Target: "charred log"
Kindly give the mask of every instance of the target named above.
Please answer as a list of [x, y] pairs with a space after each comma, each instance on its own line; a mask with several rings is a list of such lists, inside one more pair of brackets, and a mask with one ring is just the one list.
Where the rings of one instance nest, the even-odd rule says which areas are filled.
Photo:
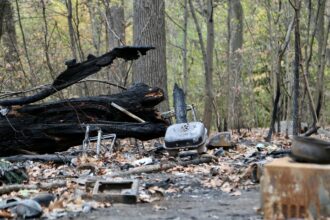
[[[164, 100], [164, 92], [158, 88], [151, 88], [144, 84], [137, 84], [122, 93], [106, 96], [101, 96], [78, 98], [65, 100], [43, 104], [39, 104], [20, 106], [13, 106], [5, 116], [0, 116], [0, 147], [2, 156], [29, 152], [44, 153], [51, 153], [66, 150], [71, 146], [80, 145], [84, 137], [86, 126], [90, 125], [91, 135], [96, 135], [98, 129], [102, 129], [103, 133], [116, 133], [118, 138], [134, 137], [142, 140], [146, 140], [164, 136], [166, 130], [167, 124], [160, 116], [159, 112], [153, 107]], [[137, 123], [135, 119], [112, 107], [110, 103], [115, 103], [119, 105], [146, 121], [146, 123]]]
[[22, 97], [4, 100], [0, 100], [0, 105], [2, 106], [23, 105], [32, 103], [43, 99], [59, 91], [68, 87], [89, 76], [99, 71], [104, 67], [112, 64], [113, 60], [117, 58], [121, 58], [125, 60], [133, 60], [138, 59], [141, 55], [145, 55], [147, 51], [155, 47], [132, 47], [127, 46], [115, 48], [109, 52], [102, 55], [98, 57], [90, 57], [85, 61], [81, 63], [76, 63], [76, 60], [66, 61], [67, 69], [60, 74], [54, 81], [51, 85], [46, 86], [39, 92], [33, 95], [25, 97]]

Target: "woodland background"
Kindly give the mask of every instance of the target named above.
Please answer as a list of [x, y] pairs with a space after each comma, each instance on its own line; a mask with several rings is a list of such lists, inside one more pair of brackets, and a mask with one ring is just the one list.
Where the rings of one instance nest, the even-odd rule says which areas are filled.
[[75, 59], [79, 62], [85, 60], [89, 53], [98, 56], [117, 46], [128, 45], [151, 45], [157, 48], [134, 63], [116, 62], [113, 66], [90, 77], [51, 98], [52, 100], [81, 96], [88, 96], [121, 92], [120, 88], [108, 84], [111, 83], [126, 87], [132, 83], [142, 81], [152, 86], [159, 86], [168, 92], [168, 100], [161, 107], [162, 111], [172, 106], [171, 92], [175, 82], [184, 88], [188, 103], [195, 104], [206, 127], [215, 130], [258, 127], [274, 127], [274, 121], [292, 120], [295, 127], [299, 121], [326, 126], [330, 120], [329, 92], [330, 54], [329, 38], [330, 20], [330, 0], [324, 0], [180, 0], [50, 0], [0, 0], [0, 98], [6, 98], [17, 95], [21, 96], [31, 94], [43, 85], [50, 83], [62, 71], [67, 67], [63, 64], [68, 60]]

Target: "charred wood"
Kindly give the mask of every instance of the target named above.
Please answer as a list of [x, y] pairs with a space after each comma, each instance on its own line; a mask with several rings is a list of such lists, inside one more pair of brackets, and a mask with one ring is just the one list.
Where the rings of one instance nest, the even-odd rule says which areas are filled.
[[[105, 133], [114, 133], [120, 138], [133, 137], [142, 140], [146, 140], [164, 136], [166, 130], [167, 124], [161, 117], [159, 113], [155, 108], [157, 104], [164, 100], [164, 92], [158, 88], [151, 88], [144, 84], [136, 84], [122, 93], [106, 96], [85, 97], [65, 100], [47, 103], [21, 106], [12, 106], [9, 112], [4, 116], [0, 116], [0, 142], [1, 156], [14, 155], [29, 152], [35, 152], [40, 154], [57, 152], [67, 150], [69, 147], [81, 144], [85, 134], [86, 126], [90, 125], [91, 136], [95, 136], [100, 128]], [[112, 102], [116, 103], [146, 121], [146, 123], [138, 123], [131, 117], [111, 106]]]

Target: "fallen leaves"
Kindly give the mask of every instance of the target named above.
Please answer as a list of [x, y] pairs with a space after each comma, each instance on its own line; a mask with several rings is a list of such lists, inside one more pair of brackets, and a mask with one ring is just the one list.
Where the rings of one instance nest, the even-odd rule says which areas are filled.
[[[264, 142], [264, 130], [258, 130], [246, 131], [241, 135], [234, 133], [232, 137], [236, 147], [228, 149], [212, 149], [207, 152], [211, 159], [205, 163], [197, 165], [186, 163], [186, 159], [170, 158], [166, 152], [157, 151], [151, 142], [147, 142], [137, 148], [128, 140], [122, 140], [119, 150], [111, 154], [107, 151], [102, 155], [83, 154], [72, 160], [71, 164], [57, 165], [53, 164], [28, 161], [24, 163], [30, 180], [14, 190], [4, 191], [1, 200], [5, 200], [9, 198], [31, 198], [38, 194], [47, 192], [54, 196], [55, 200], [51, 201], [50, 205], [43, 208], [43, 217], [50, 218], [57, 218], [65, 215], [69, 212], [89, 212], [94, 209], [112, 206], [110, 202], [97, 202], [90, 199], [96, 179], [106, 180], [115, 178], [116, 174], [124, 174], [132, 178], [138, 178], [146, 184], [140, 186], [139, 201], [149, 203], [162, 200], [167, 196], [183, 192], [190, 192], [197, 187], [213, 188], [233, 196], [239, 197], [243, 190], [255, 187], [262, 172], [263, 165], [271, 160], [274, 156], [273, 152], [286, 149], [290, 146], [291, 142], [282, 136], [276, 136], [275, 140], [271, 143]], [[149, 178], [146, 174], [130, 171], [159, 165], [158, 174], [164, 178]], [[5, 209], [0, 211], [0, 217], [9, 218], [13, 217], [12, 213]], [[166, 207], [156, 205], [152, 208], [158, 211], [166, 209]], [[51, 187], [51, 184], [60, 181], [64, 184]], [[169, 166], [165, 170], [163, 166]], [[151, 163], [154, 165], [146, 165]]]

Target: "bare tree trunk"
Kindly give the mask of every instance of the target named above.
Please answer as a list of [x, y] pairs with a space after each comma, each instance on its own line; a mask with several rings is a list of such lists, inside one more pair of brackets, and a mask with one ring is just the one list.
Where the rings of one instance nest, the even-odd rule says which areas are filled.
[[188, 90], [188, 78], [187, 61], [187, 36], [188, 18], [188, 0], [184, 0], [184, 22], [183, 29], [184, 33], [183, 40], [183, 51], [182, 49], [183, 55], [183, 89], [187, 98]]
[[50, 75], [54, 81], [55, 77], [55, 73], [51, 63], [51, 60], [49, 54], [49, 47], [48, 30], [48, 25], [46, 13], [46, 6], [44, 0], [41, 0], [42, 8], [42, 12], [44, 24], [44, 51], [46, 59], [46, 61], [50, 74]]
[[87, 4], [89, 14], [90, 18], [91, 26], [92, 37], [93, 45], [95, 49], [95, 54], [98, 56], [100, 52], [101, 34], [101, 20], [100, 13], [98, 13], [98, 9], [100, 6], [99, 1], [94, 2], [91, 0], [87, 0], [86, 4]]
[[7, 63], [11, 63], [12, 64], [18, 61], [17, 44], [17, 39], [16, 34], [15, 23], [13, 15], [13, 9], [11, 4], [9, 0], [4, 0], [5, 8], [4, 15], [4, 34], [2, 37], [3, 44], [5, 48], [6, 52], [4, 58]]
[[33, 78], [34, 76], [36, 80], [37, 79], [32, 68], [31, 62], [27, 47], [27, 44], [24, 31], [23, 26], [21, 20], [20, 8], [19, 7], [18, 0], [16, 0], [16, 7], [18, 19], [20, 29], [22, 37], [23, 45], [26, 58], [29, 66], [29, 71], [30, 69], [31, 74], [33, 74]]
[[326, 63], [326, 53], [327, 43], [329, 35], [330, 23], [330, 19], [328, 19], [328, 22], [325, 29], [324, 25], [325, 21], [325, 16], [326, 0], [323, 0], [321, 4], [322, 4], [320, 11], [320, 15], [318, 25], [317, 37], [318, 43], [318, 52], [317, 57], [318, 57], [317, 78], [317, 93], [316, 110], [317, 118], [320, 118], [321, 109], [324, 96], [324, 74]]
[[242, 108], [241, 97], [241, 78], [242, 58], [241, 51], [243, 43], [243, 9], [240, 0], [229, 0], [229, 9], [228, 13], [229, 19], [228, 23], [229, 27], [229, 75], [229, 91], [228, 114], [228, 122], [230, 128], [240, 128], [241, 112]]
[[205, 91], [206, 95], [204, 103], [204, 110], [203, 121], [205, 125], [209, 132], [211, 128], [212, 118], [212, 114], [213, 92], [213, 63], [214, 41], [214, 32], [213, 11], [213, 0], [208, 0], [207, 5], [207, 39], [206, 52], [207, 66], [207, 70], [205, 74]]
[[[66, 0], [66, 3], [68, 14], [67, 18], [68, 22], [70, 40], [70, 44], [72, 56], [76, 61], [80, 60], [80, 61], [84, 60], [84, 55], [81, 47], [79, 29], [79, 22], [78, 9], [78, 5], [76, 5], [76, 20], [77, 21], [73, 22], [73, 11], [72, 0]], [[78, 92], [81, 96], [84, 95], [89, 95], [88, 89], [86, 83], [83, 83], [83, 88], [78, 88]], [[75, 31], [74, 27], [74, 23], [75, 23], [76, 31]]]
[[299, 71], [300, 67], [300, 30], [299, 26], [300, 22], [300, 11], [301, 1], [299, 0], [295, 0], [295, 3], [293, 4], [292, 5], [295, 11], [295, 27], [294, 31], [295, 41], [294, 46], [295, 50], [294, 59], [294, 74], [293, 95], [293, 116], [292, 114], [293, 120], [293, 135], [298, 135], [300, 132], [300, 126], [299, 105], [299, 85], [300, 75]]
[[3, 33], [3, 27], [5, 14], [7, 6], [7, 1], [3, 0], [5, 1], [0, 1], [0, 41]]
[[[80, 26], [79, 11], [79, 1], [75, 1], [76, 5], [75, 6], [75, 20], [74, 20], [76, 36], [76, 41], [78, 52], [80, 59], [80, 61], [84, 60], [85, 57], [84, 52], [82, 46], [80, 33], [79, 24]], [[84, 84], [85, 86], [85, 92], [88, 96], [88, 89], [86, 84]]]
[[212, 81], [213, 60], [214, 40], [214, 35], [213, 12], [213, 1], [211, 0], [208, 1], [207, 10], [207, 44], [205, 49], [205, 47], [199, 22], [198, 21], [195, 10], [192, 3], [192, 0], [189, 0], [189, 3], [192, 15], [199, 38], [199, 42], [203, 58], [204, 69], [205, 79], [205, 99], [203, 119], [206, 128], [210, 131], [212, 119], [213, 92]]
[[[155, 47], [156, 49], [152, 51], [146, 56], [133, 63], [133, 83], [143, 82], [151, 86], [156, 86], [162, 88], [165, 92], [167, 98], [167, 84], [166, 59], [165, 11], [165, 0], [134, 0], [133, 27], [133, 31], [134, 45], [150, 45]], [[169, 107], [168, 98], [160, 107], [161, 110], [167, 110]]]
[[[109, 47], [111, 48], [119, 46], [125, 45], [125, 22], [124, 9], [122, 5], [113, 6], [108, 9], [107, 18], [107, 30], [109, 38]], [[116, 60], [110, 68], [110, 71], [108, 75], [110, 81], [121, 86], [126, 86], [127, 83], [125, 79], [127, 79], [126, 63], [125, 63], [120, 60]], [[116, 93], [120, 92], [120, 88], [112, 87], [111, 89], [111, 93]]]
[[73, 59], [77, 59], [77, 50], [76, 46], [75, 33], [73, 25], [72, 1], [70, 0], [66, 0], [66, 4], [68, 12], [68, 16], [67, 16], [69, 32], [70, 40], [70, 46]]

